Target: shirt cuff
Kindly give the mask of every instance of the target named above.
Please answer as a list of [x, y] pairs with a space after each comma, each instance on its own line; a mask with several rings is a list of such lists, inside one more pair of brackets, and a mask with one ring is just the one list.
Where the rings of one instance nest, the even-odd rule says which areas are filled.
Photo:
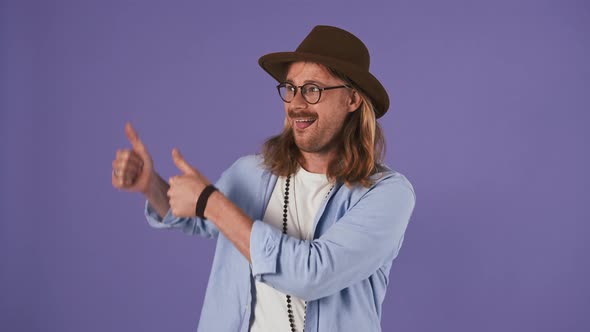
[[146, 200], [144, 213], [149, 225], [154, 228], [171, 228], [174, 220], [175, 219], [170, 210], [167, 212], [163, 219], [159, 215], [155, 210], [149, 203], [150, 202]]
[[250, 240], [250, 253], [252, 272], [254, 278], [258, 281], [263, 281], [263, 275], [277, 273], [277, 263], [280, 247], [281, 237], [282, 235], [280, 231], [268, 224], [258, 220], [255, 220], [252, 228]]

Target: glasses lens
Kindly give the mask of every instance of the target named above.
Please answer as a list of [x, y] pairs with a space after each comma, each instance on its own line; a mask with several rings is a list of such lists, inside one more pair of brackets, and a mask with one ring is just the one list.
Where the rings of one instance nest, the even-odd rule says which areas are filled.
[[278, 89], [281, 99], [286, 102], [291, 102], [294, 97], [295, 93], [295, 88], [292, 84], [286, 83], [282, 83], [278, 85]]
[[321, 95], [321, 91], [320, 89], [317, 85], [309, 83], [311, 84], [306, 84], [302, 86], [301, 92], [306, 101], [311, 104], [315, 104], [315, 103], [319, 102], [320, 97]]

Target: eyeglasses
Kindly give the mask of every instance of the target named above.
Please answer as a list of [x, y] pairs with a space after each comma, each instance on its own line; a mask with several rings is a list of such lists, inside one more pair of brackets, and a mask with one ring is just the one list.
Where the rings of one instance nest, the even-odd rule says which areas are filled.
[[297, 93], [297, 90], [300, 89], [303, 97], [306, 102], [310, 104], [317, 104], [320, 100], [323, 91], [341, 88], [353, 88], [348, 85], [344, 85], [328, 87], [320, 87], [313, 83], [308, 83], [301, 86], [296, 86], [288, 82], [284, 82], [277, 85], [277, 89], [281, 98], [284, 102], [289, 103], [293, 100]]

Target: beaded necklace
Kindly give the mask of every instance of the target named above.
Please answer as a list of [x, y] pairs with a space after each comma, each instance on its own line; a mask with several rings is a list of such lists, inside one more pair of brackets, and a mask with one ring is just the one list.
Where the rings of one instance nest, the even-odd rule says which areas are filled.
[[[288, 175], [286, 179], [285, 188], [284, 200], [283, 215], [283, 234], [287, 234], [287, 216], [289, 201], [289, 190], [291, 175]], [[290, 327], [292, 332], [296, 332], [295, 323], [292, 307], [292, 300], [290, 295], [286, 295], [287, 308]], [[308, 302], [304, 302], [304, 307], [303, 332], [305, 329], [305, 323], [306, 319], [305, 315], [306, 311], [307, 303]], [[324, 200], [329, 196], [334, 187], [334, 183], [330, 188]]]

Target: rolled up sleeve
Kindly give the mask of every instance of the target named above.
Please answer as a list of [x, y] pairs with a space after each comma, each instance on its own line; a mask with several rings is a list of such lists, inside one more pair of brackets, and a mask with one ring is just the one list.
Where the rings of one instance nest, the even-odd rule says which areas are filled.
[[191, 235], [200, 235], [206, 238], [217, 238], [219, 231], [213, 223], [207, 220], [196, 217], [188, 218], [181, 218], [174, 216], [170, 209], [163, 218], [160, 217], [150, 204], [146, 200], [144, 213], [148, 223], [152, 227], [158, 229], [169, 229], [176, 228], [180, 229], [185, 233]]
[[[159, 215], [146, 199], [144, 213], [148, 222], [151, 227], [161, 229], [166, 228], [170, 228], [173, 226], [175, 219], [172, 215], [170, 209], [162, 219]], [[178, 219], [180, 218], [175, 218]]]
[[281, 242], [281, 238], [283, 235], [278, 229], [268, 224], [258, 220], [253, 223], [250, 240], [250, 249], [252, 272], [253, 275], [256, 280], [261, 281], [261, 276], [265, 274], [276, 273], [277, 271], [277, 262], [279, 254], [279, 249]]

